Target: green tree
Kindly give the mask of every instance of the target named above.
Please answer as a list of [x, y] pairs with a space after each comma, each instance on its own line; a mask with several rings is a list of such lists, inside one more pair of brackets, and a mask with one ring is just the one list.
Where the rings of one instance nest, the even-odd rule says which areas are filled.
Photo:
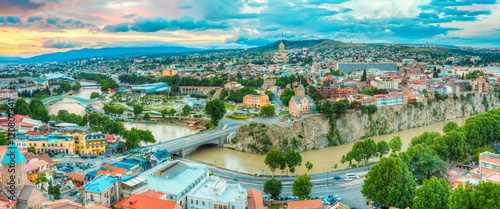
[[347, 99], [343, 99], [337, 102], [333, 105], [333, 111], [336, 115], [337, 113], [337, 117], [340, 117], [340, 115], [346, 112], [348, 108], [349, 104], [349, 101]]
[[278, 168], [282, 167], [285, 162], [285, 158], [281, 150], [271, 150], [271, 151], [267, 153], [265, 160], [265, 164], [268, 166], [272, 173], [273, 178], [274, 176], [275, 170]]
[[438, 132], [431, 132], [425, 131], [424, 133], [419, 136], [417, 136], [413, 137], [411, 141], [410, 146], [415, 146], [418, 144], [425, 144], [430, 146], [431, 145], [434, 143], [434, 139], [438, 137], [441, 137], [441, 134]]
[[264, 91], [265, 95], [267, 95], [269, 99], [269, 101], [272, 101], [274, 99], [275, 95], [273, 92], [269, 91], [265, 91], [265, 93]]
[[169, 113], [169, 115], [173, 116], [178, 112], [173, 108], [171, 108], [168, 113]]
[[305, 165], [308, 171], [308, 172], [313, 168], [313, 164], [311, 162], [307, 161]]
[[27, 151], [33, 153], [35, 156], [37, 153], [36, 148], [33, 146], [31, 146], [27, 148]]
[[467, 88], [468, 91], [472, 91], [473, 89], [474, 88], [470, 85], [468, 85]]
[[189, 116], [189, 115], [193, 110], [193, 108], [189, 105], [185, 105], [182, 109], [182, 114], [185, 116]]
[[286, 88], [280, 96], [280, 100], [283, 105], [288, 106], [289, 106], [289, 102], [293, 95], [294, 97], [295, 93], [292, 89], [288, 88]]
[[377, 164], [373, 165], [366, 176], [361, 192], [365, 198], [369, 199], [383, 205], [401, 208], [411, 207], [415, 192], [417, 184], [413, 179], [411, 172], [408, 169], [405, 163], [399, 157], [383, 157]]
[[265, 105], [261, 107], [260, 114], [263, 115], [268, 116], [275, 115], [275, 107], [272, 105]]
[[21, 99], [17, 99], [14, 106], [14, 113], [17, 114], [27, 116], [30, 114], [30, 109], [28, 105], [25, 100]]
[[484, 152], [486, 152], [486, 151], [491, 153], [495, 153], [495, 152], [492, 148], [485, 146], [486, 147], [481, 147], [476, 149], [474, 152], [475, 154], [472, 160], [476, 162], [479, 162], [479, 155]]
[[469, 157], [468, 151], [469, 153], [469, 145], [467, 144], [465, 135], [461, 132], [455, 131], [451, 131], [441, 137], [434, 139], [434, 144], [430, 147], [442, 158], [440, 159], [446, 160], [450, 162], [462, 162]]
[[367, 164], [369, 159], [377, 156], [377, 145], [372, 138], [368, 138], [367, 139], [363, 141], [362, 149], [363, 151], [363, 157], [365, 161], [365, 165]]
[[0, 145], [8, 145], [10, 144], [10, 140], [8, 139], [6, 135], [2, 134], [0, 134]]
[[36, 178], [35, 181], [36, 179], [36, 184], [39, 184], [41, 182], [47, 182], [48, 180], [46, 176], [46, 173], [39, 173]]
[[81, 119], [77, 124], [80, 126], [86, 126], [88, 123], [88, 115], [86, 114], [84, 116], [83, 115]]
[[389, 145], [390, 147], [393, 152], [397, 152], [401, 151], [402, 144], [401, 140], [399, 136], [395, 136], [390, 140]]
[[57, 185], [53, 187], [53, 195], [55, 199], [60, 199], [61, 195], [60, 189], [60, 185]]
[[412, 208], [420, 208], [445, 209], [449, 208], [447, 206], [448, 199], [450, 195], [450, 189], [448, 184], [445, 179], [440, 179], [433, 177], [429, 180], [425, 179], [423, 182], [423, 185], [418, 188], [415, 193], [416, 198], [414, 199]]
[[276, 179], [273, 176], [273, 178], [266, 181], [264, 185], [264, 193], [270, 194], [272, 199], [277, 200], [279, 197], [282, 191], [282, 183], [281, 181]]
[[448, 197], [447, 205], [449, 209], [471, 209], [476, 208], [472, 206], [471, 194], [473, 193], [473, 188], [471, 184], [467, 182], [465, 186], [461, 183], [457, 186], [451, 194], [449, 198]]
[[367, 75], [366, 68], [363, 72], [361, 79], [361, 81], [366, 81], [367, 79]]
[[137, 117], [138, 115], [142, 114], [143, 110], [143, 107], [140, 105], [134, 105], [133, 108], [134, 115]]
[[162, 118], [166, 118], [165, 117], [168, 113], [167, 109], [163, 109], [162, 108], [161, 113]]
[[451, 132], [449, 131], [457, 130], [459, 127], [457, 123], [452, 121], [453, 122], [448, 122], [443, 128], [443, 132], [446, 133]]
[[428, 91], [427, 89], [423, 89], [422, 92], [423, 93], [426, 95], [427, 95]]
[[475, 190], [471, 193], [471, 198], [472, 204], [474, 208], [489, 209], [496, 209], [500, 208], [500, 184], [495, 183], [491, 182], [480, 182], [479, 184], [475, 186]]
[[[415, 146], [408, 148], [407, 155], [408, 160], [403, 158], [400, 154], [400, 158], [407, 163], [408, 168], [412, 173], [414, 178], [417, 182], [421, 182], [425, 179], [429, 179], [434, 176], [441, 177], [446, 175], [447, 169], [447, 164], [441, 160], [439, 156], [425, 144], [419, 144]], [[400, 152], [401, 155], [406, 152]]]
[[295, 172], [295, 168], [296, 166], [300, 166], [302, 162], [302, 158], [299, 151], [293, 149], [289, 151], [288, 151], [285, 157], [285, 161], [291, 173], [293, 173]]
[[90, 100], [91, 99], [97, 98], [101, 95], [97, 92], [92, 92], [90, 96]]
[[294, 196], [298, 196], [299, 198], [303, 200], [305, 199], [309, 199], [313, 187], [313, 183], [311, 181], [312, 178], [307, 173], [303, 173], [305, 174], [300, 176], [296, 179], [295, 179], [292, 185], [292, 191]]
[[151, 118], [149, 114], [150, 113], [145, 113], [143, 117], [143, 119], [147, 121], [151, 120]]
[[379, 157], [381, 158], [385, 155], [389, 153], [390, 149], [389, 144], [384, 140], [382, 140], [377, 143], [377, 152], [379, 153]]
[[218, 99], [214, 99], [206, 103], [205, 110], [205, 111], [209, 117], [210, 116], [213, 125], [216, 126], [218, 125], [218, 121], [222, 119], [226, 113], [225, 103]]

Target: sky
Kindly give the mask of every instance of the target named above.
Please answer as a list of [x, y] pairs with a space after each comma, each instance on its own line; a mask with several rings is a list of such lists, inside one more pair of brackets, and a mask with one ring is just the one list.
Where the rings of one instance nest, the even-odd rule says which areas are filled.
[[358, 43], [392, 43], [423, 44], [427, 42], [437, 45], [446, 45], [488, 47], [500, 47], [500, 0], [309, 0], [0, 0], [0, 56], [21, 57], [30, 57], [42, 54], [86, 48], [121, 47], [178, 46], [208, 49], [233, 48], [245, 48], [264, 45], [281, 39], [283, 32], [283, 38], [288, 40], [327, 39]]

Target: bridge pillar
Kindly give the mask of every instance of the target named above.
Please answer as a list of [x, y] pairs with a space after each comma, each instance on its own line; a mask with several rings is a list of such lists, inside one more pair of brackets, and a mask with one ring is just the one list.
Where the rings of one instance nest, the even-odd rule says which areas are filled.
[[186, 150], [185, 152], [184, 148], [181, 148], [180, 152], [179, 150], [179, 156], [180, 154], [181, 158], [185, 158], [186, 156]]
[[222, 148], [224, 143], [224, 139], [222, 135], [220, 138], [219, 136], [219, 144], [218, 142], [219, 147], [221, 147]]

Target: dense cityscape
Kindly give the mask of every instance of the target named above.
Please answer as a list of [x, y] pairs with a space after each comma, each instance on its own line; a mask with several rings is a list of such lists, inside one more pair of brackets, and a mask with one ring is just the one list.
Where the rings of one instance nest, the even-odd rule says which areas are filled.
[[13, 209], [351, 209], [500, 209], [500, 38], [500, 5], [497, 0], [471, 1], [448, 1], [342, 0], [338, 1], [276, 0], [127, 0], [113, 1], [25, 0], [0, 0], [0, 208]]

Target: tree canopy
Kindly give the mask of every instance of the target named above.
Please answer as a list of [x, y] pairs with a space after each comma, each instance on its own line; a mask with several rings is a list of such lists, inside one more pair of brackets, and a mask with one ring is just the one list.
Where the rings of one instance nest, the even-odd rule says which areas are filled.
[[292, 191], [294, 196], [298, 196], [301, 200], [310, 198], [310, 195], [313, 187], [313, 183], [311, 181], [312, 178], [306, 173], [296, 178], [298, 179], [295, 179], [292, 185]]
[[414, 196], [417, 183], [413, 180], [413, 176], [404, 162], [399, 157], [383, 157], [377, 164], [373, 165], [366, 176], [361, 192], [365, 198], [372, 200], [382, 205], [403, 208], [411, 206]]
[[448, 184], [445, 179], [440, 179], [433, 177], [429, 180], [426, 179], [423, 181], [423, 185], [418, 188], [415, 193], [416, 197], [413, 202], [413, 208], [422, 208], [443, 209], [447, 209], [447, 205], [448, 199], [450, 195], [450, 189]]
[[260, 114], [267, 116], [275, 115], [275, 107], [272, 105], [265, 105], [261, 107]]
[[264, 193], [270, 194], [272, 199], [276, 200], [279, 198], [282, 191], [282, 183], [281, 181], [274, 178], [267, 180], [264, 184]]

